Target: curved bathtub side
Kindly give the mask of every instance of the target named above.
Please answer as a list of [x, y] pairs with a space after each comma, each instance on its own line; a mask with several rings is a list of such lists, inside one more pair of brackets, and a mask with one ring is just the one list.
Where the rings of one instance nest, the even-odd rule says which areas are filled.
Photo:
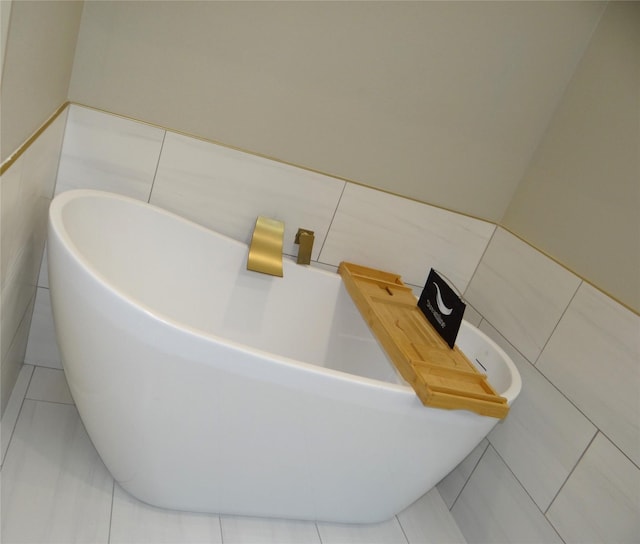
[[181, 510], [361, 523], [386, 520], [424, 494], [464, 458], [494, 426], [497, 420], [463, 411], [449, 411], [425, 408], [411, 391], [304, 365], [297, 365], [181, 328], [120, 297], [87, 271], [50, 227], [49, 250], [50, 283], [57, 336], [69, 385], [85, 426], [104, 463], [121, 486], [141, 500], [157, 506]]

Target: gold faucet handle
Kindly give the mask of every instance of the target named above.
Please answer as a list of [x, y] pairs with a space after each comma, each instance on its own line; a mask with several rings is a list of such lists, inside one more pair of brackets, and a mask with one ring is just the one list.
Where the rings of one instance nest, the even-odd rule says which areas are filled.
[[297, 258], [297, 264], [310, 264], [313, 245], [315, 237], [314, 236], [314, 231], [306, 229], [299, 228], [295, 237], [295, 243], [300, 245]]

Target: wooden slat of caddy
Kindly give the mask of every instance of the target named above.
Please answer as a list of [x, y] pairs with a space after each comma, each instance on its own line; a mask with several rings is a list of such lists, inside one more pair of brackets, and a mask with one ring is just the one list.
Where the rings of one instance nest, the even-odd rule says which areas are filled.
[[338, 269], [346, 288], [370, 328], [404, 379], [413, 387], [424, 405], [448, 409], [467, 409], [483, 415], [504, 418], [509, 409], [505, 398], [498, 396], [486, 379], [457, 347], [450, 349], [417, 307], [417, 301], [410, 288], [403, 283], [399, 275], [350, 263], [343, 262]]

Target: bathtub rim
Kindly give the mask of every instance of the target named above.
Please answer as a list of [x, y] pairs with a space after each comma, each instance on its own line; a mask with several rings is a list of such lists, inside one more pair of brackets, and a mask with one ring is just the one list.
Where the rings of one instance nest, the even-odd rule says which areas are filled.
[[[232, 348], [286, 367], [294, 368], [325, 376], [330, 376], [339, 380], [377, 389], [384, 389], [390, 392], [418, 400], [413, 388], [409, 384], [394, 383], [366, 377], [284, 356], [250, 346], [180, 322], [162, 313], [139, 300], [126, 294], [92, 265], [76, 244], [65, 226], [63, 211], [66, 204], [86, 197], [119, 201], [157, 213], [187, 226], [201, 231], [209, 236], [220, 237], [227, 243], [248, 249], [247, 244], [204, 226], [185, 217], [145, 201], [116, 193], [92, 189], [73, 189], [55, 195], [50, 204], [48, 216], [48, 227], [61, 241], [63, 246], [70, 256], [92, 279], [126, 305], [138, 309], [148, 317], [164, 326], [171, 327], [204, 341], [228, 346]], [[499, 354], [511, 377], [511, 383], [507, 389], [499, 394], [505, 397], [509, 407], [519, 394], [522, 386], [519, 371], [509, 356], [497, 343], [481, 330], [464, 319], [461, 326], [469, 328], [473, 334], [480, 336]], [[321, 274], [340, 279], [338, 275], [318, 267], [313, 267], [309, 272]], [[296, 266], [292, 261], [286, 259], [284, 264], [285, 268]]]

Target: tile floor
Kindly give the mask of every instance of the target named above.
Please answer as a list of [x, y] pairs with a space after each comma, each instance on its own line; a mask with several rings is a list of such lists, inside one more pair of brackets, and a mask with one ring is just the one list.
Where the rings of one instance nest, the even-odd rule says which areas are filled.
[[462, 543], [466, 542], [436, 488], [389, 521], [370, 525], [352, 525], [185, 513], [154, 508], [138, 501], [121, 489], [112, 479], [89, 440], [72, 400], [62, 370], [24, 365], [2, 420], [1, 516], [2, 522], [1, 542], [5, 544], [58, 542], [67, 544], [128, 543], [142, 544], [179, 543], [220, 543], [335, 544], [339, 543], [396, 544]]

